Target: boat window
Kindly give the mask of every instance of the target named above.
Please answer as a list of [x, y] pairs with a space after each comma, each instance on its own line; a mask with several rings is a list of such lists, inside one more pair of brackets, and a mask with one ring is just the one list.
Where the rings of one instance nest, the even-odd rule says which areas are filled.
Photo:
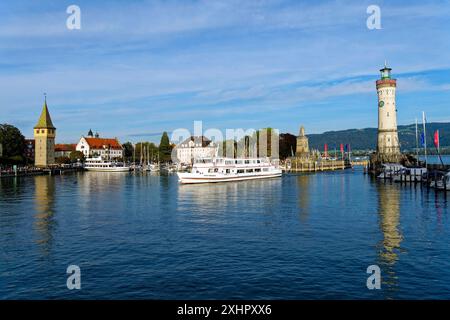
[[261, 172], [261, 170], [262, 169], [259, 168], [255, 169], [255, 172]]
[[227, 174], [230, 173], [230, 169], [226, 169], [226, 172]]
[[248, 173], [252, 173], [253, 171], [253, 169], [247, 169], [246, 172]]
[[268, 171], [268, 168], [263, 168], [263, 171], [266, 172]]
[[249, 164], [251, 162], [249, 160], [245, 160], [245, 164]]
[[244, 169], [238, 169], [237, 172], [238, 174], [243, 173], [244, 173]]

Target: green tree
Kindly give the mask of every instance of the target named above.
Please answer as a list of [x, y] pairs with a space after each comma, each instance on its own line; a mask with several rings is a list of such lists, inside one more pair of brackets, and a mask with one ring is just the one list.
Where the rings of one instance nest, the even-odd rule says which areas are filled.
[[70, 161], [73, 163], [78, 162], [78, 160], [82, 162], [86, 159], [85, 158], [84, 154], [80, 151], [72, 151], [70, 154]]
[[164, 132], [161, 138], [160, 144], [159, 147], [160, 157], [161, 161], [166, 162], [171, 160], [171, 154], [172, 148], [167, 132]]
[[2, 144], [3, 158], [7, 163], [9, 159], [14, 159], [16, 163], [16, 161], [23, 162], [24, 157], [24, 153], [26, 145], [25, 142], [25, 138], [22, 134], [19, 129], [11, 125], [7, 124], [0, 124], [0, 144]]
[[133, 144], [131, 142], [127, 142], [122, 145], [124, 150], [124, 158], [128, 160], [132, 158], [134, 150]]

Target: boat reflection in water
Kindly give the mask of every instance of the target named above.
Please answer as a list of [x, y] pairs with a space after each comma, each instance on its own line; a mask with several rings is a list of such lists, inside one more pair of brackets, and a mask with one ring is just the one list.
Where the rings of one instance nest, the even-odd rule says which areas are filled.
[[42, 250], [44, 255], [48, 255], [51, 250], [53, 239], [53, 235], [55, 231], [56, 225], [54, 204], [55, 202], [55, 179], [51, 176], [36, 176], [34, 179], [35, 186], [34, 190], [35, 190], [34, 202], [35, 206], [35, 215], [34, 228], [37, 233], [37, 238], [36, 242]]
[[395, 268], [398, 261], [401, 248], [400, 246], [403, 239], [402, 235], [399, 229], [400, 217], [400, 191], [395, 185], [383, 184], [380, 183], [377, 188], [378, 189], [379, 207], [379, 223], [383, 238], [380, 243], [379, 256], [382, 275], [382, 286], [386, 284], [388, 288], [387, 293], [395, 291], [398, 289], [398, 279], [396, 275]]
[[[243, 214], [250, 212], [256, 212], [270, 215], [280, 211], [277, 204], [280, 200], [282, 195], [281, 188], [282, 179], [266, 179], [264, 180], [252, 180], [236, 182], [222, 182], [211, 184], [180, 184], [178, 188], [178, 211], [188, 211], [198, 218], [204, 218], [209, 221], [220, 219], [228, 215], [236, 213]], [[241, 207], [244, 199], [246, 204], [245, 208]]]

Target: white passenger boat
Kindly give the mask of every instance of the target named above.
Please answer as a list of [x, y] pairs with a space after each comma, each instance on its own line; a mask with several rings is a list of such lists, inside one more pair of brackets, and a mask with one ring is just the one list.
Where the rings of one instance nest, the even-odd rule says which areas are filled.
[[121, 162], [117, 162], [106, 160], [104, 160], [100, 157], [96, 158], [90, 158], [86, 159], [84, 166], [85, 169], [89, 171], [111, 172], [126, 172], [130, 171], [130, 167], [126, 166]]
[[279, 168], [277, 163], [271, 163], [268, 158], [247, 158], [243, 159], [225, 158], [205, 158], [203, 159], [197, 159], [194, 163], [191, 172], [178, 172], [179, 182], [185, 184], [199, 183], [222, 182], [237, 181], [268, 178], [280, 177], [283, 171]]

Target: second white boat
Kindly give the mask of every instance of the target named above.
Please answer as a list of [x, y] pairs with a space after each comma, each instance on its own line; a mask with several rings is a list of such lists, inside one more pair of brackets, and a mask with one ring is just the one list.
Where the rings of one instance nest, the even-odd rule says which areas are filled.
[[122, 163], [120, 162], [106, 161], [104, 160], [100, 157], [96, 158], [90, 158], [86, 159], [84, 166], [85, 170], [91, 171], [108, 172], [126, 172], [130, 171], [130, 167], [126, 166]]

